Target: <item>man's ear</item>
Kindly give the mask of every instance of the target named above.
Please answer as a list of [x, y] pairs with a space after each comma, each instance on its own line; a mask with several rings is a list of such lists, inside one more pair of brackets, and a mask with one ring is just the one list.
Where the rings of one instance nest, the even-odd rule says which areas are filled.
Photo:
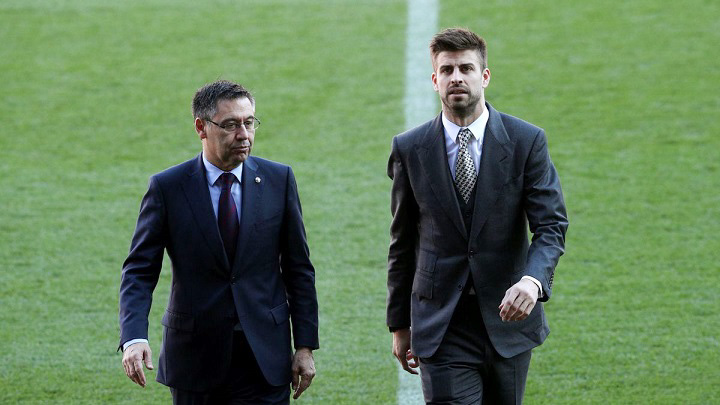
[[431, 76], [431, 79], [433, 84], [433, 88], [437, 93], [439, 90], [437, 83], [437, 77], [434, 71]]
[[489, 84], [491, 75], [490, 70], [487, 68], [486, 67], [483, 71], [483, 77], [482, 86], [483, 88], [487, 88]]
[[196, 118], [194, 124], [195, 129], [201, 139], [205, 139], [207, 138], [205, 122], [201, 119], [200, 118]]

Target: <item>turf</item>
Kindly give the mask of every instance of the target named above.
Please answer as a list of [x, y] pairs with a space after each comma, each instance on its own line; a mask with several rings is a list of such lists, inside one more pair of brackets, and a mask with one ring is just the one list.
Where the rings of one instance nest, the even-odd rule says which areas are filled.
[[473, 7], [457, 1], [444, 3], [442, 24], [466, 26], [484, 34], [489, 43], [492, 80], [486, 96], [498, 109], [520, 116], [547, 129], [551, 154], [561, 175], [570, 219], [566, 254], [557, 270], [553, 297], [547, 306], [552, 332], [546, 344], [534, 352], [526, 398], [528, 403], [651, 403], [684, 404], [717, 403], [720, 398], [718, 293], [720, 270], [718, 263], [720, 216], [720, 145], [718, 120], [720, 70], [717, 66], [720, 6], [713, 2], [535, 2], [521, 5], [517, 2], [492, 2]]
[[[384, 322], [385, 277], [389, 216], [389, 181], [384, 174], [391, 136], [403, 129], [405, 1], [208, 1], [199, 6], [189, 1], [5, 1], [0, 6], [0, 99], [3, 107], [0, 157], [0, 403], [160, 403], [170, 401], [168, 389], [154, 382], [142, 390], [124, 377], [117, 348], [117, 296], [121, 263], [126, 255], [140, 201], [151, 174], [198, 154], [200, 144], [192, 128], [189, 99], [200, 85], [221, 77], [242, 82], [255, 92], [261, 124], [253, 154], [291, 164], [297, 176], [318, 284], [322, 348], [315, 353], [319, 376], [300, 401], [310, 404], [387, 404], [395, 402], [396, 371]], [[652, 2], [559, 2], [441, 2], [442, 26], [466, 26], [484, 35], [489, 42], [492, 82], [486, 96], [495, 107], [545, 127], [563, 184], [571, 222], [566, 253], [557, 271], [553, 297], [547, 307], [552, 333], [546, 344], [534, 352], [525, 403], [712, 403], [720, 401], [718, 317], [720, 198], [720, 126], [715, 117], [720, 106], [718, 52], [720, 5], [698, 0], [663, 4]], [[149, 334], [156, 361], [170, 274], [166, 267], [155, 295]]]

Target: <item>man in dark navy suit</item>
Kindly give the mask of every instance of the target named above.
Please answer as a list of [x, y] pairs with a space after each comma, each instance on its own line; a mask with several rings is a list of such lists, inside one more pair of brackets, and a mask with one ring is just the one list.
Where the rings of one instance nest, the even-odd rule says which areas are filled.
[[310, 261], [296, 183], [290, 167], [250, 155], [256, 129], [260, 122], [255, 115], [255, 103], [251, 93], [237, 83], [218, 81], [198, 89], [193, 101], [194, 126], [202, 142], [202, 153], [190, 160], [150, 177], [148, 190], [143, 199], [129, 254], [123, 266], [119, 298], [120, 346], [124, 353], [122, 362], [129, 379], [142, 386], [147, 385], [142, 366], [153, 369], [148, 339], [148, 318], [154, 289], [158, 281], [165, 249], [172, 263], [172, 280], [170, 297], [162, 322], [164, 328], [157, 381], [170, 387], [175, 404], [216, 404], [220, 403], [275, 404], [289, 403], [291, 385], [296, 399], [309, 386], [315, 374], [312, 350], [318, 349], [318, 313], [314, 268]]

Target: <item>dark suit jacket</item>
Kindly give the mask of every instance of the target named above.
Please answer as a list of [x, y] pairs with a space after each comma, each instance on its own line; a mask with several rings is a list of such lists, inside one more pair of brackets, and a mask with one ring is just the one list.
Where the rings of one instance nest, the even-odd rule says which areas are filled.
[[201, 155], [195, 158], [150, 177], [148, 190], [143, 199], [129, 254], [123, 266], [119, 299], [121, 344], [133, 338], [147, 338], [148, 318], [153, 291], [158, 281], [165, 248], [172, 263], [172, 283], [167, 309], [161, 321], [164, 327], [157, 380], [165, 385], [189, 391], [206, 391], [221, 382], [228, 369], [231, 358], [234, 325], [239, 321], [265, 377], [273, 385], [288, 384], [291, 378], [291, 327], [295, 347], [318, 348], [318, 311], [313, 268], [310, 260], [295, 179], [289, 166], [250, 156], [244, 163], [242, 174], [242, 200], [240, 229], [235, 264], [230, 266], [223, 247], [212, 205]]
[[[522, 120], [497, 111], [488, 104], [489, 116], [483, 143], [471, 229], [466, 229], [448, 165], [441, 116], [395, 137], [388, 166], [388, 175], [393, 179], [391, 209], [393, 215], [389, 253], [387, 324], [392, 328], [412, 327], [412, 351], [418, 357], [430, 357], [440, 345], [460, 296], [471, 273], [485, 325], [492, 343], [500, 355], [510, 357], [541, 344], [549, 332], [542, 304], [538, 303], [526, 320], [502, 323], [498, 307], [507, 289], [526, 274], [542, 282], [544, 302], [551, 297], [554, 269], [564, 250], [564, 239], [568, 223], [559, 179], [549, 156], [544, 131]], [[533, 235], [532, 244], [528, 243], [528, 225]]]

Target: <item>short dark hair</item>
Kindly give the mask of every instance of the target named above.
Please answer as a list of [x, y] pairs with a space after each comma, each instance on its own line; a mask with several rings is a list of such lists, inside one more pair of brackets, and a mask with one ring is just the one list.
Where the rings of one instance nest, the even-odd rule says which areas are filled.
[[450, 28], [442, 31], [433, 37], [430, 44], [430, 48], [433, 66], [435, 66], [435, 60], [438, 54], [444, 51], [453, 51], [475, 50], [479, 53], [481, 66], [482, 70], [487, 67], [487, 48], [486, 41], [481, 37], [469, 30], [461, 28]]
[[254, 107], [255, 103], [253, 96], [248, 90], [241, 85], [227, 80], [218, 80], [202, 87], [195, 93], [192, 104], [192, 111], [194, 118], [210, 119], [216, 114], [218, 101], [223, 100], [233, 100], [239, 98], [247, 98]]

